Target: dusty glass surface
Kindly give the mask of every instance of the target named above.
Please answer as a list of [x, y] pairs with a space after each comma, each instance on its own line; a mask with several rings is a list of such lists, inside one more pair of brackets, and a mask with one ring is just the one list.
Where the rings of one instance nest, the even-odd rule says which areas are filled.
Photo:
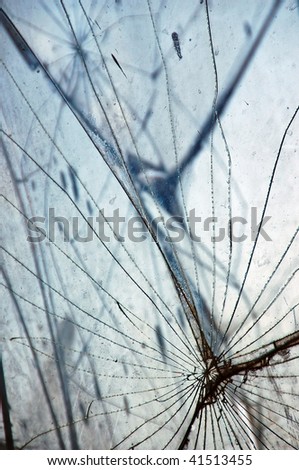
[[0, 340], [4, 379], [0, 383], [3, 411], [0, 433], [2, 447], [62, 449], [298, 449], [298, 418], [299, 333], [298, 324], [298, 77], [298, 1], [189, 0], [185, 1], [3, 0], [1, 14], [1, 279]]

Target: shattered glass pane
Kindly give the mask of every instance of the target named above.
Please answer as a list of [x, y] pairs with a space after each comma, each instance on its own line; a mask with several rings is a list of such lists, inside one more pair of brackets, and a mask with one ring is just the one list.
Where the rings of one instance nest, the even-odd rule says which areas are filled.
[[0, 395], [10, 418], [0, 418], [0, 446], [7, 447], [10, 430], [15, 448], [78, 449], [298, 449], [298, 378], [299, 374], [298, 283], [298, 111], [299, 93], [296, 79], [298, 64], [298, 9], [295, 1], [241, 2], [236, 0], [162, 1], [107, 1], [79, 0], [1, 1], [1, 177], [1, 353], [3, 368]]

